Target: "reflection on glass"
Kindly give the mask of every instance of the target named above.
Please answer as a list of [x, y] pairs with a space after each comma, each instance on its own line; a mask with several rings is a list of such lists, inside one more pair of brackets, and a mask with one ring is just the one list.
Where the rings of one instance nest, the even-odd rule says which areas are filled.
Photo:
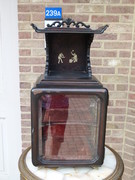
[[97, 96], [85, 95], [71, 95], [57, 94], [55, 95], [44, 95], [40, 98], [39, 103], [39, 155], [45, 159], [51, 160], [55, 159], [56, 160], [82, 160], [82, 159], [86, 160], [90, 159], [90, 160], [94, 159], [97, 155], [98, 144], [98, 140], [100, 111], [100, 100]]

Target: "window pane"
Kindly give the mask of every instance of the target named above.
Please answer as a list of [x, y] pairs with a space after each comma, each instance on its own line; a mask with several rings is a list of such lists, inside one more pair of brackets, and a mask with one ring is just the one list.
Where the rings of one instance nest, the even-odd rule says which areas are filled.
[[39, 155], [43, 157], [44, 159], [49, 160], [90, 160], [94, 159], [97, 155], [98, 143], [99, 121], [100, 117], [100, 100], [97, 96], [87, 95], [68, 95], [61, 94], [57, 95], [44, 95], [40, 98], [39, 103]]

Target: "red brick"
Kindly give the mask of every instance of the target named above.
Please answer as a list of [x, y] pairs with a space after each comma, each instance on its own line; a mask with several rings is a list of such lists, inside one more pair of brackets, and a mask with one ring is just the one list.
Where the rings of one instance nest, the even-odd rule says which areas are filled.
[[135, 136], [135, 132], [133, 132], [126, 130], [125, 133], [125, 137], [127, 137], [134, 140]]
[[30, 14], [19, 14], [18, 16], [18, 20], [21, 21], [30, 21], [31, 17], [30, 18]]
[[43, 5], [33, 4], [29, 6], [31, 7], [30, 8], [32, 13], [35, 12], [40, 12], [40, 13], [45, 11], [45, 5], [41, 4]]
[[118, 74], [128, 74], [129, 72], [129, 68], [118, 68]]
[[30, 106], [21, 106], [21, 111], [24, 112], [30, 112]]
[[116, 136], [123, 137], [124, 133], [123, 132], [123, 128], [122, 130], [118, 129], [120, 130], [113, 129], [115, 130], [112, 130], [112, 136], [115, 137]]
[[32, 55], [35, 56], [41, 56], [45, 57], [46, 53], [44, 49], [42, 48], [35, 48], [33, 49], [32, 50]]
[[115, 88], [114, 84], [104, 84], [104, 88], [105, 87], [110, 91], [114, 90], [114, 86]]
[[133, 98], [134, 102], [128, 102], [128, 107], [133, 108], [135, 108], [135, 98], [134, 100]]
[[135, 60], [132, 60], [132, 67], [135, 66]]
[[110, 34], [111, 33], [123, 33], [121, 34], [126, 33], [132, 33], [132, 24], [128, 24], [116, 23], [112, 23], [109, 27]]
[[113, 106], [114, 105], [114, 101], [113, 100], [109, 100], [109, 106]]
[[30, 134], [31, 132], [31, 128], [25, 128], [27, 127], [21, 129], [21, 130], [23, 134]]
[[76, 12], [79, 13], [103, 13], [104, 11], [104, 6], [100, 5], [95, 5], [97, 6], [86, 4], [88, 5], [82, 4], [84, 5], [77, 5], [76, 8]]
[[91, 48], [101, 48], [102, 44], [101, 42], [93, 42], [91, 46]]
[[[131, 124], [127, 123], [126, 125], [126, 129], [130, 131], [135, 132], [135, 124]], [[133, 142], [131, 145], [133, 146]], [[135, 141], [134, 144], [135, 146]]]
[[130, 57], [131, 53], [130, 51], [120, 51], [119, 53], [119, 57], [121, 57], [125, 58]]
[[135, 100], [135, 94], [131, 94], [130, 92], [129, 97], [129, 99], [133, 100], [131, 99]]
[[116, 106], [122, 107], [126, 107], [126, 102], [127, 104], [126, 100], [116, 100]]
[[133, 14], [134, 12], [134, 7], [130, 6], [107, 6], [106, 11], [108, 13], [122, 14], [122, 13], [126, 14], [127, 13]]
[[[126, 145], [124, 147], [125, 152], [127, 152], [134, 155], [135, 147], [134, 145], [134, 147]], [[128, 167], [129, 167], [129, 166], [128, 165]]]
[[122, 4], [125, 4], [123, 3], [128, 4], [135, 4], [135, 1], [133, 0], [122, 0]]
[[[135, 33], [133, 35], [133, 40], [135, 40]], [[135, 30], [133, 31], [135, 32]]]
[[107, 128], [106, 132], [106, 136], [110, 136], [111, 134], [111, 130], [108, 130]]
[[97, 74], [95, 75], [98, 80], [101, 81], [101, 75], [99, 74]]
[[31, 33], [29, 32], [19, 32], [19, 38], [22, 39], [30, 39], [31, 37]]
[[29, 31], [33, 29], [32, 28], [30, 25], [30, 22], [26, 21], [25, 23], [21, 21], [19, 21], [18, 25], [18, 29], [21, 31], [27, 31], [25, 30]]
[[22, 135], [22, 141], [28, 141], [28, 143], [31, 139], [31, 135], [27, 135], [29, 134], [25, 135]]
[[128, 108], [128, 115], [134, 116], [135, 118], [135, 109], [132, 109]]
[[132, 168], [134, 165], [132, 160], [132, 162], [128, 160], [124, 160], [124, 164], [125, 164], [130, 168]]
[[111, 143], [122, 143], [123, 142], [123, 138], [115, 137], [107, 137], [106, 139], [106, 143], [110, 142]]
[[99, 51], [91, 50], [91, 57], [116, 57], [117, 56], [117, 52], [115, 51], [103, 51], [99, 50], [101, 51], [97, 50]]
[[118, 153], [118, 151], [122, 151], [122, 145], [120, 144], [115, 144], [117, 143], [110, 145], [110, 147], [111, 147], [117, 151]]
[[21, 123], [22, 127], [31, 127], [31, 121], [29, 120], [30, 121], [24, 120], [22, 120]]
[[134, 77], [130, 77], [130, 83], [134, 83], [135, 85], [135, 78]]
[[112, 107], [108, 109], [108, 113], [117, 114], [123, 114], [127, 111], [126, 110], [125, 108], [121, 108], [117, 107], [118, 108], [112, 108]]
[[27, 39], [23, 40], [20, 40], [19, 45], [21, 48], [42, 48], [40, 47], [44, 48], [44, 41], [42, 40], [37, 40], [39, 41], [35, 40], [28, 40], [30, 39], [26, 40]]
[[29, 49], [19, 49], [19, 55], [22, 56], [30, 56], [31, 54], [31, 50]]
[[34, 32], [33, 33], [33, 39], [44, 39], [44, 34], [40, 33], [41, 34]]
[[18, 12], [30, 12], [31, 10], [31, 6], [29, 5], [25, 5], [27, 4], [23, 5], [25, 4], [21, 5], [23, 4], [19, 5], [18, 6]]
[[63, 5], [62, 8], [62, 12], [65, 13], [71, 13], [75, 12], [75, 6], [69, 5]]
[[132, 40], [132, 34], [130, 33], [121, 33], [120, 36], [120, 40]]
[[69, 18], [76, 20], [74, 21], [88, 22], [89, 18], [89, 15], [85, 15], [75, 14], [77, 15], [69, 14], [64, 14], [63, 12], [63, 18], [67, 18], [71, 17]]
[[131, 75], [135, 75], [135, 69], [131, 69]]
[[37, 72], [42, 74], [44, 72], [45, 68], [46, 67], [38, 66], [34, 66], [33, 68], [33, 72]]
[[128, 118], [127, 117], [127, 122], [135, 124], [135, 120], [134, 116], [127, 116]]
[[[23, 142], [22, 145], [22, 152], [24, 152], [27, 148], [31, 146], [31, 142]], [[23, 180], [23, 179], [22, 178], [22, 180]]]
[[[128, 174], [124, 173], [122, 177], [122, 180], [129, 180], [130, 178], [130, 174]], [[125, 168], [124, 167], [124, 169], [125, 169]]]
[[133, 47], [135, 51], [135, 42], [133, 46]]
[[[129, 160], [133, 160], [134, 159], [135, 161], [135, 157], [132, 155], [125, 152], [123, 158]], [[131, 169], [131, 171], [130, 174], [132, 171]], [[133, 143], [133, 142], [132, 141], [132, 143]]]
[[[35, 82], [35, 83], [38, 77], [38, 75], [36, 73], [28, 73], [28, 74], [27, 73], [22, 73], [20, 74], [20, 79], [22, 82], [31, 82], [32, 84], [31, 85], [34, 85]], [[26, 99], [26, 102], [25, 99], [22, 99], [22, 103], [31, 103], [27, 101], [28, 99]], [[24, 104], [23, 104], [24, 105]], [[25, 105], [26, 105], [26, 104]], [[27, 105], [28, 105], [28, 104]]]
[[[128, 77], [127, 76], [119, 75], [111, 75], [107, 74], [109, 75], [103, 75], [102, 78], [102, 82], [107, 83], [111, 83], [109, 82], [116, 84], [114, 83], [122, 84], [120, 83], [125, 84], [128, 82]], [[114, 93], [115, 92], [110, 92], [110, 96], [113, 98], [118, 98], [116, 99], [121, 98], [126, 98], [126, 93], [122, 92]]]
[[125, 84], [118, 84], [117, 86], [117, 90], [120, 91], [124, 91], [128, 90], [128, 86]]
[[125, 120], [125, 115], [118, 115], [114, 117], [114, 121], [118, 122], [121, 121], [119, 122], [124, 122]]
[[45, 15], [44, 13], [35, 13], [37, 14], [33, 13], [32, 16], [32, 21], [44, 21]]
[[135, 52], [133, 52], [132, 55], [133, 58], [135, 58]]
[[127, 23], [132, 23], [133, 19], [133, 15], [121, 15], [120, 22]]
[[59, 0], [30, 0], [33, 2], [38, 2], [36, 3], [40, 2], [47, 3], [47, 2], [52, 4], [53, 3], [59, 3], [61, 1]]
[[20, 88], [23, 89], [30, 89], [31, 88], [31, 84], [28, 82], [21, 82], [20, 84]]
[[44, 58], [41, 58], [37, 57], [39, 58], [31, 57], [29, 58], [20, 58], [20, 64], [44, 64], [45, 63]]
[[131, 49], [131, 43], [127, 42], [105, 42], [104, 46], [106, 50], [107, 49]]
[[31, 117], [31, 115], [29, 114], [21, 114], [21, 118], [24, 119], [30, 119]]
[[30, 72], [31, 71], [31, 67], [29, 66], [20, 66], [19, 70], [20, 68], [20, 72]]
[[24, 3], [29, 3], [31, 1], [29, 0], [18, 0], [18, 3], [21, 3], [19, 4]]
[[114, 68], [110, 68], [98, 67], [93, 68], [95, 67], [92, 68], [93, 72], [93, 73], [98, 74], [114, 74], [115, 73], [115, 69]]
[[130, 85], [130, 91], [131, 91], [135, 92], [135, 85]]
[[44, 12], [45, 10], [45, 6], [43, 5], [35, 4], [37, 5], [31, 4], [22, 4], [24, 5], [20, 4], [22, 5], [18, 5], [18, 12]]
[[119, 16], [111, 16], [105, 15], [106, 16], [101, 15], [103, 16], [99, 15], [93, 15], [92, 18], [92, 22], [119, 22]]
[[100, 35], [102, 34], [98, 35], [95, 34], [94, 39], [99, 40], [117, 40], [117, 34], [113, 34], [113, 33], [108, 34], [104, 33], [105, 34]]
[[95, 65], [102, 65], [102, 60], [100, 59], [96, 59], [92, 58], [91, 61], [92, 67]]
[[124, 126], [123, 122], [119, 123], [118, 122], [116, 123], [109, 122], [109, 124], [107, 121], [107, 128], [110, 129], [116, 130], [121, 129], [125, 128], [124, 127]]
[[107, 122], [110, 121], [111, 122], [113, 118], [112, 119], [112, 115], [109, 115], [109, 112], [107, 115]]
[[[29, 98], [30, 96], [30, 90], [28, 89], [29, 90], [25, 89], [21, 89], [20, 92], [20, 97], [26, 99], [24, 98]], [[26, 73], [25, 74], [26, 76]]]
[[120, 0], [91, 0], [90, 2], [94, 4], [116, 4], [120, 3]]
[[71, 0], [63, 0], [63, 3], [89, 3], [91, 1], [89, 0], [73, 0], [75, 1]]

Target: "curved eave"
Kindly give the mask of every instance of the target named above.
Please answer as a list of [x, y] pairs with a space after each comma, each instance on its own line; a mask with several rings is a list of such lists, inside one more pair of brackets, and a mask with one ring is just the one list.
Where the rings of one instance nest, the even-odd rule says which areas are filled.
[[108, 27], [108, 25], [103, 26], [98, 28], [99, 29], [93, 30], [90, 28], [71, 28], [55, 27], [48, 27], [43, 29], [39, 29], [35, 24], [31, 24], [31, 25], [33, 28], [37, 33], [73, 33], [88, 34], [100, 34], [104, 33], [104, 32]]

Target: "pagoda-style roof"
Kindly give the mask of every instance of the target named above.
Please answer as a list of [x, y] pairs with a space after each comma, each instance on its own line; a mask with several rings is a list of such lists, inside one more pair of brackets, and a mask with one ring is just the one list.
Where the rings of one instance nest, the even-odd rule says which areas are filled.
[[45, 34], [46, 44], [46, 62], [45, 73], [44, 75], [45, 79], [54, 78], [60, 78], [64, 79], [69, 78], [74, 78], [78, 79], [83, 78], [90, 78], [92, 77], [92, 73], [90, 59], [90, 47], [94, 37], [94, 34], [101, 34], [107, 29], [108, 25], [102, 26], [95, 30], [91, 29], [90, 26], [82, 22], [76, 22], [69, 18], [68, 19], [60, 21], [56, 21], [51, 24], [48, 24], [46, 28], [42, 29], [40, 29], [34, 24], [30, 24], [37, 33], [43, 33]]
[[73, 20], [69, 18], [68, 19], [61, 21], [56, 21], [51, 24], [52, 25], [48, 24], [46, 28], [42, 29], [39, 29], [36, 25], [32, 23], [31, 25], [36, 32], [39, 33], [76, 33], [93, 34], [102, 34], [108, 27], [108, 25], [102, 26], [95, 30], [90, 28], [90, 26], [85, 24], [86, 23], [80, 22], [76, 22]]

